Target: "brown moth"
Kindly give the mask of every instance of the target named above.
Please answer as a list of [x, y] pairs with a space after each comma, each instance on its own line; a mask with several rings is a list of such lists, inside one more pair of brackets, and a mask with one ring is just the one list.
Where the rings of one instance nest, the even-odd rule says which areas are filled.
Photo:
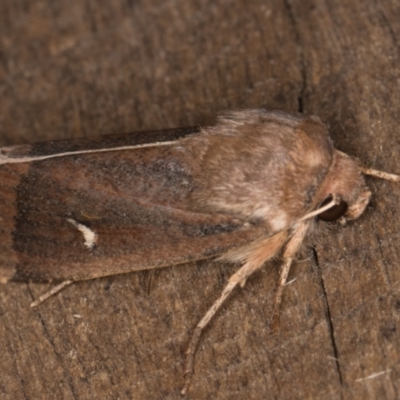
[[315, 219], [343, 222], [360, 217], [372, 195], [364, 183], [363, 173], [399, 182], [397, 176], [361, 167], [359, 162], [334, 148], [325, 127], [317, 117], [263, 110], [243, 110], [229, 113], [218, 118], [217, 125], [201, 129], [192, 128], [43, 143], [0, 148], [0, 281], [62, 282], [32, 305], [37, 304], [74, 281], [180, 264], [190, 261], [212, 258], [239, 264], [240, 268], [229, 280], [222, 293], [196, 327], [187, 351], [184, 394], [187, 390], [193, 369], [194, 354], [202, 331], [238, 283], [243, 286], [247, 278], [273, 257], [282, 256], [283, 263], [274, 309], [276, 315], [291, 263], [311, 228], [315, 230]]

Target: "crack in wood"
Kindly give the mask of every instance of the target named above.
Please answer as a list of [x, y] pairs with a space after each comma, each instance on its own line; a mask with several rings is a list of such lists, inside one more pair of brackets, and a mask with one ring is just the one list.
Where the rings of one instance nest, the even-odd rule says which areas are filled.
[[313, 256], [314, 262], [317, 268], [318, 273], [323, 294], [325, 304], [326, 316], [328, 324], [329, 332], [330, 337], [334, 355], [334, 359], [339, 379], [341, 386], [343, 386], [343, 379], [340, 366], [339, 359], [339, 353], [335, 338], [334, 327], [333, 321], [331, 315], [327, 292], [322, 272], [319, 263], [318, 259], [318, 255], [315, 246], [313, 249]]

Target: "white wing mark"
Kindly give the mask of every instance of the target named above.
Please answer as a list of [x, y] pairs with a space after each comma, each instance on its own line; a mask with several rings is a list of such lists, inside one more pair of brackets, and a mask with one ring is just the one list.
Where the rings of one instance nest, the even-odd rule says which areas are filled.
[[88, 227], [70, 218], [67, 218], [67, 221], [73, 225], [75, 227], [83, 234], [84, 240], [84, 245], [89, 249], [93, 249], [93, 248], [97, 241], [98, 235]]

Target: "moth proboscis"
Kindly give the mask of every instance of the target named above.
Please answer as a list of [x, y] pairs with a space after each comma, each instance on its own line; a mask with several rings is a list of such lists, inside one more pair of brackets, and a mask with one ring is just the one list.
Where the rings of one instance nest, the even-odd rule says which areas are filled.
[[335, 149], [325, 127], [317, 117], [278, 111], [246, 110], [227, 113], [219, 118], [215, 126], [108, 136], [98, 138], [51, 142], [22, 146], [3, 147], [0, 152], [0, 282], [16, 281], [61, 282], [58, 286], [31, 304], [36, 305], [73, 282], [135, 271], [159, 268], [202, 259], [213, 258], [242, 265], [232, 276], [221, 294], [198, 324], [189, 343], [185, 365], [185, 382], [182, 393], [187, 393], [193, 369], [194, 355], [203, 330], [238, 283], [243, 286], [249, 276], [274, 257], [282, 256], [282, 268], [271, 320], [276, 318], [292, 261], [310, 230], [316, 228], [317, 220], [345, 222], [360, 217], [372, 195], [364, 183], [363, 173], [398, 182], [398, 176], [362, 167], [359, 161]]

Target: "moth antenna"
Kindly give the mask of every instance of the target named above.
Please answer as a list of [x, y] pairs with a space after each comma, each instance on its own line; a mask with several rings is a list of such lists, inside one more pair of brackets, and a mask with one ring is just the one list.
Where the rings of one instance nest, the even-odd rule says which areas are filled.
[[360, 167], [363, 174], [375, 177], [394, 182], [400, 182], [400, 175], [392, 174], [382, 171], [364, 167]]
[[73, 283], [73, 281], [71, 280], [67, 280], [54, 287], [49, 291], [40, 296], [39, 298], [31, 303], [30, 306], [32, 308], [36, 307], [52, 296], [56, 294], [62, 290], [67, 286]]
[[[391, 181], [396, 182], [400, 182], [400, 175], [392, 174], [382, 171], [366, 167], [362, 165], [360, 160], [356, 159], [360, 165], [359, 164], [360, 169], [363, 174], [375, 177], [382, 179]], [[343, 156], [350, 158], [353, 158], [339, 150], [335, 150]]]
[[302, 244], [308, 228], [310, 222], [302, 222], [296, 229], [293, 235], [287, 244], [284, 251], [283, 258], [284, 262], [281, 269], [280, 275], [279, 284], [275, 297], [274, 305], [272, 315], [271, 329], [274, 330], [278, 327], [279, 323], [279, 309], [282, 299], [283, 291], [286, 284], [290, 269], [292, 264], [293, 258], [298, 251]]
[[322, 207], [318, 209], [307, 214], [300, 219], [299, 222], [301, 222], [311, 218], [322, 213], [327, 210], [339, 204], [340, 204], [340, 198], [337, 196], [336, 196], [332, 198], [332, 199], [329, 203]]

